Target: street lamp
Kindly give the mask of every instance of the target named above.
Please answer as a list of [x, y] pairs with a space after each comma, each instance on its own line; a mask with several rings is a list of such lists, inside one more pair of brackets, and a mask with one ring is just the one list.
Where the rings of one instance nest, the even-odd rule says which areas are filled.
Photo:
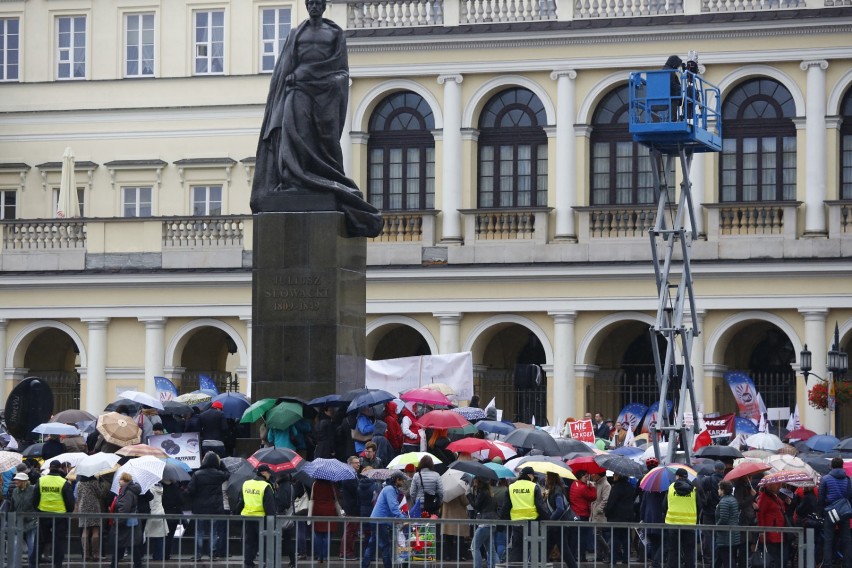
[[[827, 361], [826, 368], [832, 375], [833, 381], [841, 381], [848, 370], [848, 354], [840, 348], [839, 328], [836, 321], [832, 347], [827, 353]], [[807, 344], [805, 344], [803, 349], [800, 353], [800, 368], [806, 383], [809, 375], [813, 375], [824, 382], [828, 382], [815, 373], [811, 373], [812, 367], [812, 354], [807, 348]], [[835, 418], [836, 422], [835, 429], [835, 433], [840, 422], [839, 417], [839, 412], [835, 411]], [[835, 407], [839, 410], [839, 406]]]

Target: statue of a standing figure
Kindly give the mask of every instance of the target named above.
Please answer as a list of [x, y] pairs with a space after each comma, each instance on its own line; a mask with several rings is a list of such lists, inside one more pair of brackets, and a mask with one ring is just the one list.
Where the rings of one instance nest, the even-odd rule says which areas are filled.
[[[334, 196], [336, 209], [345, 213], [348, 237], [373, 237], [380, 234], [383, 222], [379, 211], [364, 200], [354, 181], [346, 177], [343, 168], [340, 140], [345, 122], [349, 87], [349, 73], [346, 43], [343, 30], [331, 20], [321, 18], [326, 6], [325, 0], [305, 0], [309, 18], [290, 31], [273, 73], [258, 145], [250, 205], [252, 212], [299, 211], [299, 196], [307, 193], [330, 194]], [[290, 202], [284, 208], [281, 198], [291, 194], [297, 206]]]

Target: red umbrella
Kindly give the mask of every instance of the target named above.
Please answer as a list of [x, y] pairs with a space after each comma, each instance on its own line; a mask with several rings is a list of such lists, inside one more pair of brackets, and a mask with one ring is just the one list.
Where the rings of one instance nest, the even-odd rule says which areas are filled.
[[766, 463], [752, 462], [744, 462], [736, 466], [727, 473], [724, 477], [724, 479], [729, 481], [757, 473], [772, 469], [772, 467]]
[[450, 410], [434, 410], [425, 414], [416, 421], [422, 427], [434, 429], [440, 429], [461, 428], [471, 424], [459, 414]]
[[580, 470], [583, 470], [591, 474], [593, 473], [598, 474], [607, 472], [604, 468], [603, 468], [595, 461], [594, 456], [588, 455], [590, 456], [581, 456], [568, 461], [567, 463], [574, 473]]
[[786, 441], [791, 440], [805, 441], [816, 435], [816, 432], [806, 429], [802, 428], [791, 431], [782, 438]]
[[439, 391], [425, 388], [416, 388], [403, 393], [400, 397], [403, 401], [408, 402], [419, 403], [436, 406], [449, 406], [453, 404], [444, 394]]
[[273, 472], [287, 472], [299, 470], [304, 465], [304, 461], [300, 455], [291, 449], [285, 448], [267, 447], [257, 451], [251, 456], [247, 460], [254, 468], [262, 464], [268, 465]]
[[459, 452], [471, 454], [476, 452], [485, 450], [499, 452], [494, 455], [502, 455], [499, 448], [492, 442], [488, 440], [476, 438], [464, 438], [448, 444], [447, 449], [451, 451], [459, 453]]

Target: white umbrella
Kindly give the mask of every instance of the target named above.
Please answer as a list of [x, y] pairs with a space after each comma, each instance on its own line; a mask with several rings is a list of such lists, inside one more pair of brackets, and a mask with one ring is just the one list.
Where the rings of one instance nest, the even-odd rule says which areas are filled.
[[763, 432], [749, 436], [745, 441], [746, 445], [750, 448], [773, 451], [776, 451], [782, 448], [784, 444], [778, 436], [768, 433]]
[[32, 431], [39, 434], [48, 435], [70, 435], [72, 436], [80, 434], [79, 430], [74, 426], [56, 422], [41, 423], [35, 428]]
[[59, 193], [56, 214], [57, 218], [76, 218], [80, 217], [80, 211], [75, 178], [74, 159], [70, 146], [65, 151], [62, 160], [62, 166]]
[[56, 456], [50, 460], [45, 461], [42, 468], [45, 472], [49, 470], [49, 463], [55, 460], [61, 463], [67, 463], [74, 467], [89, 455], [83, 452], [68, 452]]
[[143, 392], [137, 391], [124, 391], [118, 395], [118, 399], [126, 399], [154, 408], [161, 410], [164, 410], [162, 402], [156, 398]]
[[92, 477], [106, 472], [112, 470], [122, 457], [111, 453], [98, 452], [98, 453], [85, 457], [77, 463], [75, 469], [76, 475]]
[[116, 471], [111, 488], [112, 493], [118, 494], [119, 490], [119, 480], [122, 473], [127, 471], [132, 476], [134, 481], [140, 485], [142, 494], [146, 492], [154, 485], [162, 480], [166, 462], [160, 459], [150, 456], [143, 456], [129, 461], [122, 466]]
[[466, 494], [469, 488], [468, 483], [464, 480], [465, 472], [454, 469], [448, 469], [441, 476], [444, 490], [443, 497], [445, 503]]

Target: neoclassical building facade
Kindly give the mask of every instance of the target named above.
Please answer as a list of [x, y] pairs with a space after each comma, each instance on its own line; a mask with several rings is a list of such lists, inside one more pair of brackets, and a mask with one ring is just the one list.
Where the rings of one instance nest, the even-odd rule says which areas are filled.
[[[706, 412], [729, 412], [737, 408], [723, 375], [732, 369], [750, 373], [769, 407], [799, 407], [806, 428], [833, 429], [833, 416], [808, 406], [808, 389], [822, 381], [836, 323], [843, 350], [852, 346], [852, 79], [852, 10], [829, 0], [773, 3], [742, 1], [532, 2], [500, 0], [331, 3], [327, 14], [347, 31], [351, 77], [349, 112], [343, 142], [345, 169], [386, 219], [383, 233], [368, 243], [367, 356], [374, 359], [468, 351], [473, 353], [475, 389], [485, 403], [494, 396], [510, 418], [555, 422], [587, 411], [614, 414], [626, 403], [657, 399], [649, 329], [657, 304], [648, 230], [657, 214], [648, 154], [627, 133], [627, 76], [631, 70], [658, 69], [669, 55], [696, 50], [704, 79], [720, 87], [723, 147], [719, 154], [696, 155], [689, 175], [699, 237], [691, 246], [699, 332], [692, 350], [698, 404]], [[272, 67], [289, 29], [306, 16], [303, 5], [279, 1], [0, 1], [0, 334], [4, 394], [25, 376], [42, 376], [53, 385], [59, 403], [97, 411], [125, 388], [153, 389], [153, 376], [164, 375], [191, 391], [202, 373], [226, 387], [251, 392], [251, 218], [248, 204], [258, 132]], [[74, 151], [81, 218], [54, 218], [64, 148]], [[797, 363], [805, 344], [813, 354], [813, 373], [806, 386]]]

